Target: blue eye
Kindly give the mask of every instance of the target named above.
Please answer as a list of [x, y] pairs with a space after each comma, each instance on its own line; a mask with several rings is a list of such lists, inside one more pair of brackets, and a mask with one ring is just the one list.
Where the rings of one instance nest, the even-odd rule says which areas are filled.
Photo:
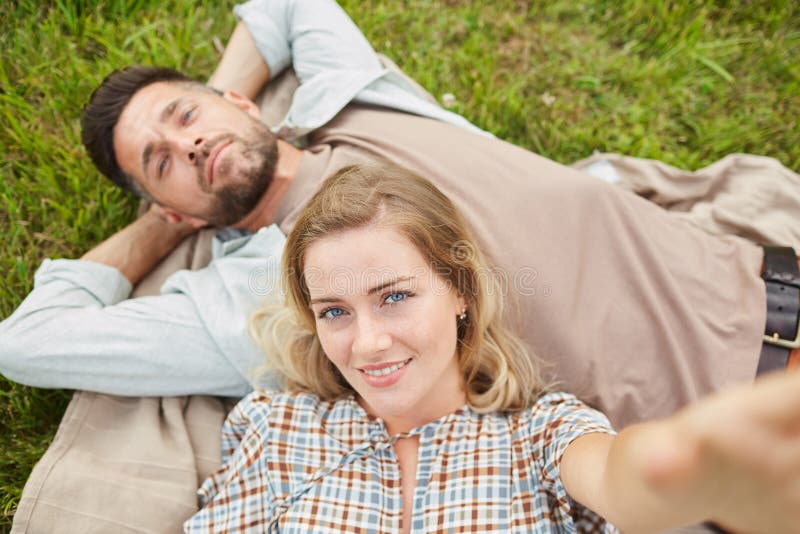
[[192, 115], [194, 110], [193, 109], [189, 109], [183, 114], [182, 118], [182, 122], [185, 124], [188, 122]]
[[320, 318], [327, 319], [334, 319], [344, 315], [344, 311], [340, 308], [332, 307], [333, 308], [328, 308], [322, 311], [319, 315]]
[[166, 167], [167, 162], [167, 158], [163, 158], [159, 164], [158, 169], [158, 176], [162, 176]]
[[385, 297], [384, 302], [388, 304], [395, 304], [403, 301], [410, 295], [406, 292], [395, 292], [391, 293]]

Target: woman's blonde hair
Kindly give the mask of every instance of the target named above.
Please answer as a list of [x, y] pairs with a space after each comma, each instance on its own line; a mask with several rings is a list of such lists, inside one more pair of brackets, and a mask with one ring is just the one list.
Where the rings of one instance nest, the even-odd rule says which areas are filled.
[[264, 306], [251, 318], [250, 333], [269, 357], [270, 367], [282, 374], [289, 389], [314, 393], [324, 400], [333, 400], [352, 393], [353, 389], [326, 356], [315, 333], [315, 318], [309, 306], [309, 295], [304, 277], [305, 252], [315, 241], [344, 231], [375, 225], [393, 229], [410, 240], [427, 260], [433, 271], [451, 285], [467, 304], [467, 317], [458, 324], [458, 361], [469, 405], [476, 411], [487, 412], [524, 409], [530, 406], [544, 389], [533, 357], [523, 343], [504, 325], [502, 289], [488, 263], [478, 248], [467, 224], [452, 202], [429, 181], [394, 165], [347, 166], [327, 180], [306, 206], [288, 237], [282, 262], [282, 282], [286, 302], [284, 307]]

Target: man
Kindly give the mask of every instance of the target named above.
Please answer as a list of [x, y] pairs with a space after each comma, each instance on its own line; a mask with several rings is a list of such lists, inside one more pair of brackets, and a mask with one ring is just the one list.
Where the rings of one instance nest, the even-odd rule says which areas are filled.
[[[252, 385], [263, 358], [244, 334], [247, 316], [266, 294], [274, 294], [282, 234], [286, 232], [320, 181], [345, 165], [385, 158], [431, 179], [466, 212], [483, 246], [498, 266], [506, 289], [517, 302], [509, 317], [545, 363], [547, 376], [607, 413], [616, 426], [671, 413], [684, 404], [728, 384], [753, 380], [757, 367], [786, 367], [789, 350], [763, 345], [765, 288], [760, 277], [763, 249], [733, 237], [711, 237], [636, 196], [487, 136], [459, 117], [446, 112], [417, 96], [402, 78], [383, 70], [365, 39], [335, 3], [251, 2], [236, 9], [242, 20], [225, 57], [245, 58], [248, 69], [233, 68], [226, 59], [210, 82], [242, 87], [249, 94], [291, 60], [301, 84], [278, 133], [289, 138], [311, 131], [307, 149], [297, 149], [258, 122], [258, 109], [247, 96], [230, 89], [219, 95], [171, 70], [132, 69], [111, 75], [95, 93], [84, 114], [84, 142], [97, 167], [118, 184], [156, 202], [158, 207], [85, 255], [81, 261], [47, 261], [37, 273], [35, 290], [3, 326], [2, 372], [14, 380], [39, 386], [76, 388], [123, 395], [244, 394]], [[258, 233], [216, 243], [215, 260], [206, 271], [178, 273], [167, 281], [162, 296], [126, 301], [130, 288], [188, 233], [207, 224], [232, 226]], [[782, 338], [795, 336], [797, 301], [793, 299], [788, 328], [780, 331]], [[776, 263], [790, 277], [797, 267]], [[234, 81], [225, 70], [247, 74]]]

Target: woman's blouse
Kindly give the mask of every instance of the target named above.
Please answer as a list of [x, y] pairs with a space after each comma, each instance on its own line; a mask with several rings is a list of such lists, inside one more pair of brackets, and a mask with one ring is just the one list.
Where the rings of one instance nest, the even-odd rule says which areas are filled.
[[[223, 467], [206, 480], [198, 492], [203, 508], [183, 525], [187, 532], [285, 532], [290, 533], [399, 532], [403, 509], [399, 463], [392, 446], [398, 437], [390, 437], [382, 421], [367, 414], [354, 397], [327, 403], [310, 394], [255, 392], [244, 398], [229, 415], [222, 430]], [[565, 393], [552, 393], [542, 396], [531, 409], [519, 412], [480, 414], [466, 407], [403, 435], [419, 437], [416, 491], [413, 496], [412, 532], [616, 532], [614, 527], [569, 497], [559, 479], [560, 458], [570, 442], [580, 435], [593, 432], [614, 433], [606, 417]]]

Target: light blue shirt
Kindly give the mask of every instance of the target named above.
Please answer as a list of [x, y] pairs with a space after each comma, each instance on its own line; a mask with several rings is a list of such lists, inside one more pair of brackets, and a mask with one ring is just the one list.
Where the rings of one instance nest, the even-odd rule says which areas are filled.
[[295, 139], [325, 124], [350, 102], [381, 106], [443, 121], [485, 135], [490, 135], [462, 117], [446, 110], [420, 97], [415, 87], [399, 73], [383, 68], [375, 52], [361, 32], [337, 3], [325, 0], [253, 0], [234, 7], [234, 12], [247, 26], [272, 75], [276, 76], [291, 65], [300, 83], [287, 114], [275, 130], [282, 138]]
[[[205, 268], [195, 271], [181, 270], [169, 277], [161, 289], [161, 295], [128, 299], [132, 285], [117, 269], [102, 264], [78, 260], [45, 260], [34, 276], [34, 289], [16, 311], [0, 325], [0, 364], [3, 374], [15, 381], [34, 386], [81, 389], [121, 395], [153, 396], [203, 393], [226, 396], [242, 396], [251, 390], [250, 382], [266, 359], [247, 335], [246, 321], [265, 296], [276, 293], [281, 252], [286, 238], [275, 225], [251, 235], [226, 242], [215, 240], [213, 261]], [[258, 383], [266, 387], [278, 385], [268, 381]]]

